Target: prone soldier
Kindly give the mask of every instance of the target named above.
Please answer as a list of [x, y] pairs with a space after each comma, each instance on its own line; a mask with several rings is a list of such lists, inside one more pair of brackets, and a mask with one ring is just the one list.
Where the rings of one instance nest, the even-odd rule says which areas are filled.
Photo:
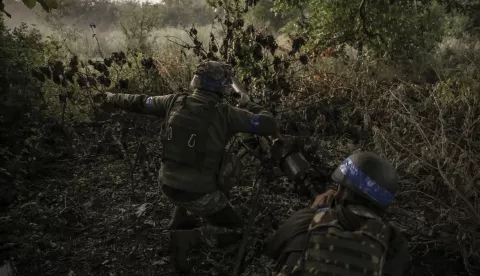
[[385, 160], [376, 154], [368, 152], [359, 152], [348, 157], [332, 174], [333, 181], [339, 184], [336, 191], [331, 189], [317, 197], [311, 207], [296, 212], [278, 228], [267, 244], [267, 254], [277, 261], [276, 276], [297, 275], [339, 275], [346, 276], [355, 275], [402, 276], [408, 266], [409, 256], [407, 243], [399, 230], [384, 220], [385, 211], [390, 204], [399, 188], [395, 169]]

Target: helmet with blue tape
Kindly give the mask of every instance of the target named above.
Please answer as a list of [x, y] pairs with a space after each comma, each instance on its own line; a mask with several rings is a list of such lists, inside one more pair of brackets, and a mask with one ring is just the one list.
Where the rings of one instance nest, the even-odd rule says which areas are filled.
[[346, 188], [351, 190], [363, 197], [381, 209], [385, 209], [390, 205], [394, 198], [396, 193], [399, 189], [397, 172], [389, 162], [376, 154], [369, 152], [358, 152], [350, 156], [336, 169], [332, 175], [333, 180]]
[[228, 96], [231, 92], [233, 69], [230, 65], [224, 62], [218, 61], [206, 61], [199, 64], [196, 69], [194, 77], [190, 84], [193, 89], [197, 89], [201, 90], [214, 92], [222, 96]]

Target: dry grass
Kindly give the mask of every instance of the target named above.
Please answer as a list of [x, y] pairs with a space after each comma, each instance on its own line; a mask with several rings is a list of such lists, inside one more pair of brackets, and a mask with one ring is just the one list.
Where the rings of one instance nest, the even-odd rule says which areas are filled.
[[[455, 85], [450, 81], [440, 82], [435, 85], [415, 85], [390, 76], [387, 80], [380, 81], [371, 77], [371, 72], [355, 66], [343, 68], [342, 75], [335, 73], [327, 73], [324, 66], [309, 78], [303, 78], [303, 95], [301, 102], [297, 100], [296, 105], [305, 109], [305, 105], [317, 108], [320, 121], [310, 121], [310, 129], [316, 129], [314, 136], [321, 137], [335, 136], [340, 137], [347, 137], [354, 142], [356, 149], [375, 151], [393, 162], [401, 176], [402, 190], [390, 214], [396, 224], [401, 227], [410, 238], [413, 256], [427, 255], [429, 251], [457, 252], [462, 256], [464, 265], [470, 275], [474, 275], [479, 268], [480, 204], [479, 196], [480, 190], [480, 169], [478, 159], [480, 152], [480, 112], [477, 96], [471, 93], [468, 87]], [[325, 126], [319, 128], [318, 122]]]
[[[374, 151], [392, 161], [401, 176], [402, 189], [388, 216], [409, 238], [413, 264], [417, 270], [412, 275], [438, 274], [461, 263], [452, 273], [459, 275], [465, 270], [471, 275], [478, 273], [480, 264], [480, 202], [479, 198], [480, 110], [475, 86], [465, 85], [453, 80], [454, 74], [444, 74], [436, 85], [414, 85], [395, 69], [377, 61], [353, 61], [345, 63], [333, 58], [325, 58], [306, 67], [292, 63], [294, 93], [283, 98], [277, 110], [284, 133], [297, 137], [313, 164], [327, 173], [347, 156], [358, 149]], [[125, 140], [127, 160], [118, 161], [118, 148], [108, 141], [96, 141], [107, 132], [104, 127], [76, 128], [75, 152], [78, 156], [69, 161], [62, 161], [62, 171], [53, 171], [53, 178], [37, 180], [29, 188], [36, 193], [44, 194], [43, 198], [27, 197], [11, 207], [9, 216], [1, 218], [9, 228], [23, 230], [17, 237], [15, 254], [20, 271], [29, 272], [51, 259], [69, 264], [47, 263], [40, 274], [49, 275], [82, 272], [116, 273], [120, 275], [169, 275], [167, 252], [167, 233], [165, 226], [171, 206], [162, 196], [155, 181], [159, 158], [158, 121], [135, 115], [116, 114], [111, 119], [117, 124], [109, 130]], [[270, 275], [273, 263], [262, 255], [263, 241], [281, 221], [300, 208], [308, 206], [307, 200], [295, 194], [292, 183], [280, 178], [262, 197], [260, 211], [253, 233], [253, 244], [247, 258], [246, 275]], [[182, 56], [178, 48], [167, 46], [166, 34], [188, 41], [185, 31], [168, 28], [155, 33], [151, 42], [158, 47], [155, 54], [157, 69], [147, 86], [143, 83], [144, 72], [136, 66], [127, 75], [137, 82], [133, 88], [149, 94], [165, 94], [187, 88], [196, 61], [191, 55]], [[198, 271], [210, 275], [230, 271], [236, 252], [215, 252], [204, 250], [196, 254]], [[243, 184], [234, 189], [232, 202], [245, 220], [248, 215], [253, 171], [251, 167], [246, 170]], [[109, 50], [125, 48], [114, 32], [100, 37], [102, 46]], [[134, 175], [129, 165], [143, 142], [147, 147], [147, 156]], [[43, 232], [42, 226], [50, 231], [38, 244], [49, 249], [39, 253], [34, 251], [32, 246]], [[83, 37], [89, 41], [83, 56], [95, 55], [96, 42], [85, 33]], [[31, 206], [48, 220], [26, 213]], [[140, 217], [135, 213], [144, 203], [149, 207]], [[467, 62], [468, 66], [475, 72], [475, 62]], [[279, 42], [288, 52], [288, 41]], [[205, 27], [200, 33], [208, 35], [209, 28]], [[23, 205], [34, 200], [36, 205]], [[479, 84], [472, 76], [471, 83]], [[70, 233], [62, 232], [68, 226]]]

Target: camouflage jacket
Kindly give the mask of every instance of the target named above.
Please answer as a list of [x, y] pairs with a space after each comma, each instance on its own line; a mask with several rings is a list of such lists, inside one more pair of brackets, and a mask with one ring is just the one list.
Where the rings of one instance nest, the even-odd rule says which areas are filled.
[[[278, 130], [277, 122], [271, 113], [267, 111], [261, 106], [249, 103], [245, 109], [242, 109], [228, 105], [220, 104], [217, 105], [217, 115], [213, 117], [213, 121], [208, 130], [209, 138], [207, 145], [208, 150], [212, 152], [222, 152], [229, 140], [237, 133], [248, 133], [267, 136], [276, 134]], [[163, 162], [159, 174], [159, 179], [160, 183], [183, 191], [199, 193], [209, 193], [216, 190], [217, 171], [203, 171], [187, 166], [181, 166], [172, 162]], [[164, 120], [172, 107], [175, 100], [175, 94], [160, 96], [151, 96], [135, 94], [110, 94], [107, 99], [107, 102], [118, 108], [124, 109], [129, 111], [156, 116]], [[195, 90], [189, 97], [188, 104], [194, 106], [201, 106], [213, 102], [219, 103], [220, 99], [218, 95], [210, 92]]]
[[[267, 251], [268, 255], [277, 261], [277, 276], [290, 275], [289, 272], [298, 265], [298, 261], [301, 259], [309, 239], [309, 229], [314, 221], [314, 217], [322, 214], [323, 210], [318, 211], [310, 208], [300, 210], [295, 213], [277, 229], [276, 233], [270, 238], [267, 244]], [[386, 256], [386, 260], [383, 266], [383, 276], [402, 276], [408, 267], [409, 259], [408, 243], [397, 228], [390, 225], [388, 245]], [[306, 274], [297, 274], [300, 275], [309, 275], [308, 271]]]

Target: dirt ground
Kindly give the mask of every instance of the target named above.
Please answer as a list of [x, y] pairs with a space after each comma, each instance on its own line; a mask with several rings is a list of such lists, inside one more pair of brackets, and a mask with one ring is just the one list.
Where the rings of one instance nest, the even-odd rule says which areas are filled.
[[[169, 234], [166, 228], [173, 205], [169, 204], [159, 190], [157, 182], [158, 162], [140, 164], [131, 177], [131, 168], [117, 155], [106, 152], [93, 156], [86, 155], [71, 159], [64, 159], [49, 165], [48, 173], [17, 184], [18, 190], [17, 200], [0, 216], [0, 256], [2, 260], [10, 260], [17, 275], [175, 275], [168, 253]], [[429, 232], [429, 209], [440, 208], [438, 203], [421, 194], [400, 194], [389, 215], [395, 224], [405, 231], [405, 235], [409, 238], [412, 257], [408, 275], [468, 275], [464, 267], [464, 261], [458, 253], [450, 253], [446, 250], [438, 250], [442, 238], [422, 240], [422, 232]], [[256, 218], [243, 275], [272, 275], [273, 263], [264, 254], [263, 240], [274, 232], [277, 226], [294, 211], [309, 205], [309, 199], [295, 193], [293, 184], [281, 178], [275, 183], [269, 183], [260, 201], [260, 212]], [[238, 246], [221, 250], [198, 249], [192, 252], [191, 262], [195, 267], [190, 275], [232, 275]], [[242, 182], [232, 191], [232, 203], [247, 222], [251, 203], [254, 167], [247, 167]], [[326, 172], [331, 171], [336, 163], [344, 157], [343, 153], [332, 153], [329, 148], [324, 148], [322, 159], [329, 161], [320, 164]], [[479, 269], [472, 274], [480, 275]], [[425, 212], [419, 215], [419, 209]]]

